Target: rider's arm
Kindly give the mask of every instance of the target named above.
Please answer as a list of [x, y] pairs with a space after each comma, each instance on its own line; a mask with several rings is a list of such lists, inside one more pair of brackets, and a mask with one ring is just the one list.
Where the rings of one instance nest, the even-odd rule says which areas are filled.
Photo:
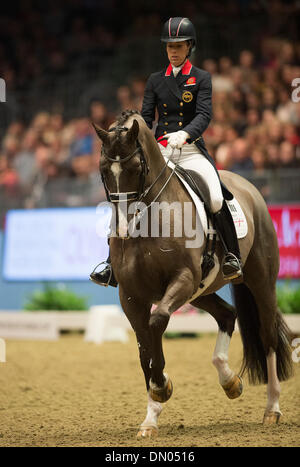
[[182, 129], [190, 135], [190, 140], [193, 141], [202, 135], [208, 126], [212, 117], [212, 86], [211, 77], [208, 72], [203, 72], [204, 76], [201, 81], [197, 95], [196, 106], [196, 115], [190, 123]]
[[156, 101], [156, 96], [153, 87], [151, 76], [150, 76], [146, 84], [144, 94], [142, 109], [141, 114], [149, 128], [152, 129], [152, 124], [155, 119]]

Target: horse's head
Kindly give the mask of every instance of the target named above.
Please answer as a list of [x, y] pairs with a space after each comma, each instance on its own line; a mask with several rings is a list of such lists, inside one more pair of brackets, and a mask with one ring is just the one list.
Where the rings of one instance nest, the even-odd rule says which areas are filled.
[[149, 170], [143, 150], [138, 138], [139, 132], [139, 124], [137, 119], [133, 119], [131, 123], [125, 122], [129, 126], [124, 126], [118, 122], [114, 124], [106, 131], [95, 124], [93, 125], [98, 136], [102, 142], [102, 149], [100, 161], [100, 171], [108, 199], [112, 202], [118, 202], [121, 200], [138, 200], [144, 191], [145, 179]]

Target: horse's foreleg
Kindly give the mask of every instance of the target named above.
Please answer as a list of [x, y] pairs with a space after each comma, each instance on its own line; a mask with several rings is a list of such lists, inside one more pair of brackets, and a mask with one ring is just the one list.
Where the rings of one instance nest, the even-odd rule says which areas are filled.
[[235, 308], [231, 306], [216, 294], [196, 298], [192, 303], [192, 304], [205, 310], [211, 314], [217, 321], [219, 329], [213, 356], [212, 361], [218, 372], [219, 381], [227, 396], [231, 399], [233, 399], [240, 396], [242, 392], [242, 379], [230, 369], [228, 362], [228, 354], [230, 342], [234, 328], [235, 321], [236, 317]]
[[148, 401], [146, 418], [142, 423], [140, 427], [139, 431], [136, 438], [140, 438], [155, 437], [158, 433], [158, 418], [162, 410], [162, 406], [160, 402], [154, 401], [148, 392]]
[[153, 437], [157, 435], [158, 431], [158, 418], [162, 410], [161, 404], [151, 399], [149, 392], [149, 385], [151, 374], [152, 350], [150, 330], [149, 326], [150, 310], [150, 305], [145, 306], [145, 304], [139, 303], [141, 302], [132, 296], [130, 301], [124, 291], [120, 289], [120, 301], [123, 309], [135, 333], [139, 350], [140, 363], [144, 374], [146, 387], [148, 392], [148, 397], [147, 414], [139, 429], [137, 436], [139, 438]]
[[[146, 386], [148, 393], [148, 397], [147, 412], [145, 420], [142, 423], [137, 434], [137, 438], [141, 438], [154, 437], [158, 434], [158, 418], [162, 410], [162, 407], [160, 403], [156, 401], [154, 401], [150, 395], [150, 387], [151, 365], [152, 360], [151, 355], [151, 347], [150, 330], [148, 329], [145, 335], [145, 328], [142, 333], [136, 328], [136, 335], [138, 343], [140, 359], [140, 362], [144, 373]], [[147, 329], [149, 325], [147, 321]]]
[[176, 276], [168, 286], [164, 295], [161, 301], [150, 317], [149, 326], [150, 326], [152, 342], [152, 367], [150, 385], [150, 394], [153, 400], [160, 402], [165, 402], [171, 397], [172, 391], [172, 384], [169, 378], [163, 371], [165, 364], [162, 345], [162, 336], [167, 327], [171, 314], [188, 300], [193, 294], [193, 284], [194, 284], [192, 272], [187, 267]]

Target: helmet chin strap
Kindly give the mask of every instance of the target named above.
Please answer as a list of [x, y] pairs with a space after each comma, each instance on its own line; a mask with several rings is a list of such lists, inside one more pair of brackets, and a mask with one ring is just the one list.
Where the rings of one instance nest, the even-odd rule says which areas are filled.
[[179, 66], [180, 67], [186, 62], [191, 54], [192, 45], [190, 41], [189, 42], [189, 47], [190, 45], [188, 53], [186, 56], [184, 60]]

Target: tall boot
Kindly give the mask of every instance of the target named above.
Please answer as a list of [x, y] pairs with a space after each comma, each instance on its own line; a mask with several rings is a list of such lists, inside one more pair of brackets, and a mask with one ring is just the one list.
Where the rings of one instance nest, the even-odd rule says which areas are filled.
[[[90, 275], [90, 280], [94, 282], [99, 285], [106, 286], [106, 287], [110, 285], [110, 286], [117, 287], [118, 283], [115, 278], [111, 264], [110, 253], [109, 251], [109, 255], [106, 261], [99, 263]], [[95, 272], [99, 265], [101, 265], [102, 264], [106, 264], [106, 267], [100, 272]], [[108, 245], [109, 243], [109, 238], [108, 240]]]
[[222, 262], [222, 268], [223, 278], [226, 280], [231, 280], [242, 276], [242, 268], [241, 259], [238, 241], [235, 228], [231, 214], [225, 201], [224, 200], [221, 210], [214, 214], [213, 215], [214, 224], [223, 247], [224, 251], [224, 258]]

